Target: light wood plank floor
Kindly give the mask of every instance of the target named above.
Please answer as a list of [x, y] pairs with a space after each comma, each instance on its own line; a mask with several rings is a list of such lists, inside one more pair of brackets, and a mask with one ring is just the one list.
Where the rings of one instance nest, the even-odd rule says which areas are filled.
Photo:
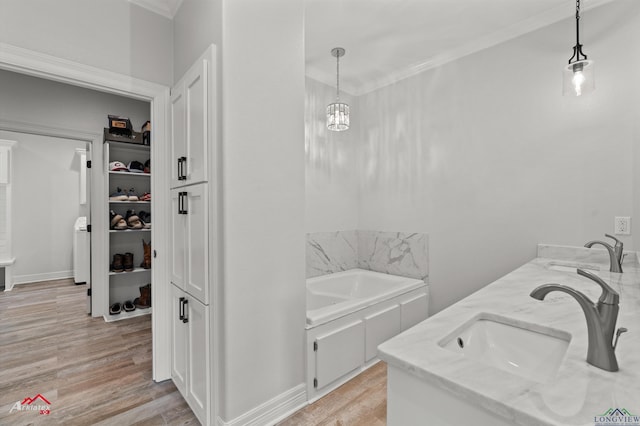
[[[107, 324], [101, 318], [90, 318], [85, 311], [86, 286], [76, 286], [69, 279], [15, 286], [12, 292], [0, 292], [0, 425], [154, 425], [195, 425], [199, 423], [171, 381], [155, 384], [152, 379], [151, 336], [151, 316], [145, 316]], [[281, 422], [280, 426], [361, 426], [385, 425], [386, 416], [386, 364], [381, 362], [326, 396]], [[41, 415], [36, 412], [8, 412], [16, 402], [40, 393], [51, 402], [51, 415]]]
[[279, 426], [319, 425], [326, 426], [377, 426], [386, 425], [386, 405], [387, 367], [384, 362], [380, 362], [329, 394], [312, 404], [294, 414], [279, 424]]
[[[152, 379], [151, 315], [106, 324], [102, 318], [92, 318], [86, 314], [86, 286], [75, 286], [70, 279], [42, 283], [18, 285], [10, 292], [0, 292], [0, 424], [20, 425], [39, 424], [89, 425], [94, 424], [117, 425], [190, 425], [199, 423], [171, 381], [155, 384]], [[40, 393], [51, 402], [51, 415], [41, 415], [37, 412], [8, 412], [16, 402]]]

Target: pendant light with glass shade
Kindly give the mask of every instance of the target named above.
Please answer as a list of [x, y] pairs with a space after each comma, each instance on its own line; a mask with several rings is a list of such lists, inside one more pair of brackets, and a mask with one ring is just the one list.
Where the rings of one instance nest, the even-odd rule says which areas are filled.
[[580, 0], [576, 0], [576, 44], [573, 48], [573, 56], [569, 59], [568, 64], [564, 69], [563, 74], [563, 94], [566, 95], [580, 96], [595, 90], [593, 61], [587, 60], [587, 55], [584, 54], [580, 42], [579, 21], [580, 23]]
[[331, 50], [331, 55], [336, 57], [337, 67], [336, 101], [333, 103], [328, 105], [326, 110], [327, 122], [327, 129], [334, 131], [343, 131], [348, 129], [350, 124], [349, 115], [349, 105], [345, 103], [341, 103], [339, 97], [339, 58], [345, 55], [345, 49], [338, 47]]

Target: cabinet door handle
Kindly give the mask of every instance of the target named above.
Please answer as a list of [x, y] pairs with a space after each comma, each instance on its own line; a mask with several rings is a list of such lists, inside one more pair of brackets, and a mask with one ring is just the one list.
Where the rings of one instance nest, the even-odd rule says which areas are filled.
[[183, 157], [185, 156], [181, 157], [182, 163], [182, 180], [187, 180], [187, 174], [186, 176], [187, 166], [187, 157]]
[[185, 297], [180, 297], [179, 300], [179, 320], [183, 320], [184, 322], [184, 307]]
[[188, 214], [188, 192], [184, 192], [182, 193], [183, 195], [182, 214]]
[[183, 157], [179, 157], [177, 160], [177, 179], [180, 180], [178, 181], [183, 180]]
[[183, 192], [179, 192], [178, 195], [178, 204], [177, 209], [178, 207], [178, 212], [177, 212], [179, 215], [182, 214]]
[[183, 323], [187, 323], [189, 321], [188, 314], [187, 316], [188, 311], [187, 304], [188, 306], [188, 301], [186, 298], [183, 303], [184, 313], [183, 312], [183, 317], [182, 319]]

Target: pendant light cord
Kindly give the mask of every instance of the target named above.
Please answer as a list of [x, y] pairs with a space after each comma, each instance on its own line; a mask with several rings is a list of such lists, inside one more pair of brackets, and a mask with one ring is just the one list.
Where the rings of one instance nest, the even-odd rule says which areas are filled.
[[338, 54], [336, 55], [337, 63], [337, 74], [336, 72], [337, 78], [337, 82], [336, 86], [337, 88], [337, 93], [336, 100], [339, 101], [339, 62], [340, 54]]
[[580, 46], [579, 35], [579, 30], [580, 10], [580, 0], [576, 0], [576, 45]]

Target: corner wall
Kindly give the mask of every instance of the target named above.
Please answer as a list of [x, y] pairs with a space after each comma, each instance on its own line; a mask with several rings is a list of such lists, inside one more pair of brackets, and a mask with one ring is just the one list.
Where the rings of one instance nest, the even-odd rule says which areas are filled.
[[242, 424], [261, 407], [304, 402], [305, 258], [304, 205], [304, 76], [303, 21], [304, 3], [298, 0], [227, 0], [223, 6], [223, 51], [222, 55], [223, 103], [223, 146], [224, 312], [223, 327], [224, 375], [220, 415], [224, 421]]
[[[637, 157], [640, 80], [640, 56], [629, 54], [629, 40], [640, 40], [640, 3], [620, 0], [588, 11], [583, 16], [585, 50], [596, 62], [596, 92], [582, 98], [562, 97], [562, 67], [572, 52], [574, 21], [569, 19], [359, 97], [361, 132], [357, 142], [361, 183], [359, 228], [428, 232], [430, 239], [430, 276], [433, 313], [439, 311], [535, 257], [537, 243], [578, 245], [612, 232], [614, 216], [640, 215], [637, 196]], [[632, 238], [624, 237], [625, 248], [634, 249]]]

